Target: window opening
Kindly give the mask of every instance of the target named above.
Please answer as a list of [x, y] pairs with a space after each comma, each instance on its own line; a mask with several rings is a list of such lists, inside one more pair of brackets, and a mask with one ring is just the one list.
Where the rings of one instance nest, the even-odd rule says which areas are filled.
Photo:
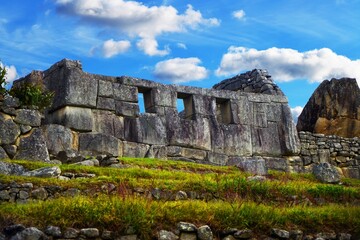
[[231, 108], [231, 103], [229, 99], [223, 99], [217, 98], [216, 101], [216, 116], [219, 123], [224, 124], [229, 124], [233, 123], [233, 118]]
[[141, 113], [154, 113], [155, 111], [152, 94], [152, 89], [150, 88], [138, 88], [138, 101], [140, 112]]
[[194, 112], [194, 106], [193, 97], [191, 94], [181, 93], [177, 93], [177, 108], [179, 113], [179, 117], [183, 118], [184, 119], [193, 120], [195, 119]]

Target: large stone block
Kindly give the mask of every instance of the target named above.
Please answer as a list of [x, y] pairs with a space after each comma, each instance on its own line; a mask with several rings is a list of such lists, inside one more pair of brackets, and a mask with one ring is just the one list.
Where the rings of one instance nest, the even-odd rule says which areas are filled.
[[282, 107], [282, 115], [281, 113], [282, 118], [278, 125], [279, 135], [278, 139], [281, 141], [281, 146], [282, 154], [285, 155], [296, 155], [300, 153], [301, 147], [300, 141], [298, 135], [294, 121], [293, 121], [291, 112], [290, 108], [287, 104], [283, 104]]
[[114, 99], [117, 100], [121, 101], [137, 103], [138, 101], [138, 88], [134, 86], [122, 85], [124, 84], [113, 83]]
[[20, 134], [20, 127], [15, 123], [13, 121], [11, 117], [11, 116], [1, 113], [0, 114], [0, 145], [11, 144], [13, 144], [19, 136]]
[[41, 129], [37, 128], [38, 129], [34, 129], [28, 134], [20, 137], [20, 143], [17, 150], [18, 150], [15, 156], [14, 155], [14, 159], [30, 160], [41, 161], [50, 161], [50, 160], [45, 139]]
[[210, 152], [208, 152], [207, 161], [212, 164], [223, 166], [227, 165], [229, 157], [227, 155], [218, 153]]
[[287, 160], [288, 159], [283, 158], [269, 157], [264, 157], [262, 158], [266, 161], [265, 162], [267, 169], [276, 170], [278, 171], [289, 172], [289, 164]]
[[27, 125], [34, 127], [37, 127], [41, 125], [41, 115], [39, 111], [38, 110], [26, 109], [20, 109], [16, 110], [16, 116], [14, 120], [16, 122], [20, 124]]
[[152, 89], [153, 102], [155, 107], [158, 106], [169, 107], [176, 108], [177, 95], [176, 93], [171, 86], [162, 86], [160, 87], [159, 87]]
[[169, 145], [173, 145], [193, 148], [207, 150], [211, 150], [211, 144], [210, 125], [208, 119], [200, 118], [196, 120], [191, 120], [183, 119], [179, 117], [176, 111], [169, 111], [166, 115], [167, 133]]
[[82, 71], [81, 63], [74, 61], [70, 61], [65, 59], [53, 65], [51, 68], [44, 72], [44, 81], [48, 89], [55, 92], [52, 109], [57, 109], [66, 106], [71, 106], [96, 107], [96, 103], [98, 88], [98, 81], [95, 77], [95, 75], [89, 74]]
[[110, 81], [99, 80], [99, 85], [98, 96], [100, 97], [104, 97], [113, 98], [113, 83]]
[[141, 141], [142, 143], [153, 144], [163, 145], [167, 143], [166, 134], [166, 127], [164, 122], [164, 118], [158, 116], [154, 114], [150, 114], [146, 113], [139, 116], [139, 127], [140, 125], [139, 133], [141, 136]]
[[71, 149], [73, 149], [73, 135], [70, 129], [65, 127], [61, 125], [53, 124], [48, 124], [50, 125], [46, 125], [42, 126], [42, 129], [46, 144], [48, 150], [50, 154], [56, 155], [61, 151], [65, 151]]
[[93, 117], [92, 112], [90, 108], [84, 108], [67, 106], [54, 112], [50, 114], [46, 117], [46, 122], [48, 123], [59, 124], [65, 126], [74, 130], [83, 131], [91, 131], [93, 128]]
[[142, 158], [146, 157], [150, 148], [150, 146], [146, 144], [137, 143], [133, 142], [128, 142], [124, 141], [123, 144], [123, 156], [127, 157], [131, 157]]
[[95, 132], [102, 133], [108, 135], [110, 135], [123, 140], [124, 138], [124, 118], [120, 116], [117, 116], [113, 113], [108, 111], [100, 110], [93, 110], [93, 112], [94, 122], [92, 131]]
[[100, 133], [82, 133], [80, 134], [79, 135], [79, 151], [83, 154], [95, 155], [102, 154], [106, 154], [114, 156], [122, 156], [122, 144], [120, 140], [112, 136]]
[[229, 158], [228, 165], [231, 166], [236, 166], [240, 168], [241, 170], [252, 173], [258, 175], [266, 175], [267, 173], [267, 169], [264, 158], [259, 157], [231, 157], [233, 158]]
[[117, 115], [131, 117], [138, 117], [139, 115], [139, 107], [138, 103], [134, 103], [119, 101], [115, 101], [115, 112]]
[[249, 125], [253, 123], [253, 103], [248, 101], [248, 98], [244, 96], [239, 96], [239, 99], [237, 100], [232, 101], [232, 112], [234, 119], [234, 123], [240, 124], [243, 125]]
[[[278, 129], [277, 124], [273, 122], [269, 122], [267, 128], [255, 128], [255, 127], [251, 129], [252, 133], [252, 151], [254, 155], [267, 156], [282, 156], [281, 145], [279, 137], [279, 133]], [[283, 140], [282, 138], [281, 141]]]
[[202, 161], [206, 159], [207, 155], [207, 151], [189, 148], [187, 148], [176, 146], [168, 146], [167, 149], [167, 155], [170, 157], [183, 157], [194, 160], [200, 160]]
[[98, 96], [97, 105], [97, 109], [102, 109], [106, 110], [115, 111], [115, 100], [113, 98], [99, 97]]

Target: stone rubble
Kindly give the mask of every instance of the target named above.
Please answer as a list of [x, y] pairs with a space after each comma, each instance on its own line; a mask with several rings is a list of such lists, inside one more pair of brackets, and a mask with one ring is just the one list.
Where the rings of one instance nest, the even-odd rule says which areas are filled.
[[[308, 239], [345, 240], [349, 240], [353, 237], [348, 233], [322, 232], [304, 235], [301, 230], [292, 230], [288, 231], [283, 229], [272, 228], [268, 236], [258, 236], [249, 229], [230, 229], [223, 231], [215, 232], [207, 225], [203, 225], [199, 227], [187, 222], [182, 222], [177, 225], [176, 231], [160, 230], [158, 231], [155, 239], [162, 240], [187, 240], [191, 239], [196, 240], [208, 240], [219, 239], [224, 240], [247, 239], [282, 239], [303, 240]], [[48, 226], [42, 230], [35, 227], [26, 227], [20, 224], [13, 224], [5, 227], [0, 233], [0, 239], [20, 240], [27, 239], [32, 239], [36, 240], [45, 239], [87, 239], [110, 240], [142, 240], [135, 232], [118, 232], [95, 228], [86, 228], [78, 229], [69, 227], [69, 228], [62, 229], [56, 226]]]

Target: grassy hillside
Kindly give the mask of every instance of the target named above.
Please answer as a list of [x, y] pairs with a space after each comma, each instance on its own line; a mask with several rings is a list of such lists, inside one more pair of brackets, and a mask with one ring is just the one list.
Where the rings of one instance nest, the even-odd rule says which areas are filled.
[[[276, 172], [270, 172], [265, 181], [248, 180], [250, 174], [242, 172], [234, 167], [219, 167], [182, 162], [147, 159], [122, 158], [121, 162], [127, 167], [122, 169], [99, 167], [89, 167], [70, 165], [60, 165], [62, 173], [90, 173], [96, 176], [91, 178], [78, 178], [67, 181], [52, 179], [0, 175], [0, 183], [14, 182], [21, 183], [32, 182], [36, 187], [58, 185], [63, 189], [78, 188], [82, 193], [74, 197], [60, 196], [42, 201], [30, 201], [26, 204], [4, 203], [0, 204], [0, 225], [4, 226], [10, 222], [40, 227], [51, 225], [63, 227], [94, 227], [122, 232], [132, 227], [142, 238], [149, 238], [162, 229], [173, 230], [179, 221], [191, 222], [198, 225], [207, 224], [215, 231], [236, 228], [240, 229], [249, 228], [258, 234], [267, 233], [273, 227], [290, 230], [299, 229], [311, 233], [330, 230], [360, 234], [360, 180], [344, 179], [340, 185], [321, 184], [309, 174], [292, 174]], [[34, 169], [48, 165], [39, 162], [19, 161], [11, 161], [22, 165], [29, 169]], [[179, 191], [186, 192], [188, 197], [181, 195]], [[115, 186], [114, 190], [107, 186]]]

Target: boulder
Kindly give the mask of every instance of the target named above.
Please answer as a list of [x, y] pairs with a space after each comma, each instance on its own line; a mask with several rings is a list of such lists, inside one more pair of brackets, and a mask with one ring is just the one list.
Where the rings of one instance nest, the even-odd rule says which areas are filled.
[[339, 172], [336, 167], [335, 167], [329, 163], [322, 163], [315, 165], [313, 168], [313, 173], [316, 178], [322, 182], [327, 183], [339, 183], [341, 179], [341, 176]]
[[199, 240], [213, 240], [213, 234], [211, 229], [208, 225], [204, 225], [204, 226], [199, 227], [197, 231], [197, 236]]
[[3, 148], [0, 146], [0, 159], [5, 159], [9, 158], [9, 157]]
[[25, 229], [20, 232], [17, 233], [9, 239], [14, 240], [21, 240], [28, 239], [35, 240], [42, 239], [46, 239], [47, 237], [43, 232], [38, 229], [34, 227], [30, 227]]
[[164, 230], [160, 230], [158, 235], [158, 239], [161, 240], [177, 240], [180, 238], [172, 232]]
[[11, 116], [10, 116], [6, 114], [0, 113], [0, 145], [7, 144], [13, 144], [20, 134], [20, 127], [12, 120]]
[[45, 167], [41, 168], [26, 172], [23, 174], [24, 176], [39, 177], [49, 178], [50, 177], [58, 177], [61, 173], [61, 169], [57, 166], [53, 166], [55, 167]]
[[240, 170], [254, 174], [259, 175], [266, 175], [267, 173], [267, 168], [264, 159], [260, 157], [232, 157], [234, 158], [230, 158], [227, 165], [232, 166], [237, 166]]
[[2, 161], [0, 161], [0, 174], [9, 175], [22, 175], [26, 170], [23, 166], [13, 163], [6, 162]]
[[17, 153], [14, 157], [16, 159], [34, 160], [41, 161], [46, 161], [46, 162], [50, 161], [50, 160], [46, 144], [45, 139], [42, 133], [41, 129], [34, 129], [28, 134], [20, 137], [20, 142]]
[[19, 109], [17, 110], [16, 111], [16, 116], [14, 120], [16, 122], [20, 124], [27, 125], [28, 125], [32, 127], [37, 127], [41, 125], [41, 115], [39, 111], [38, 110], [28, 109]]
[[360, 137], [360, 90], [355, 78], [342, 78], [338, 79], [326, 80], [322, 82], [312, 95], [303, 110], [298, 119], [297, 127], [298, 131], [307, 131], [317, 133], [322, 133], [328, 135], [336, 135], [349, 138], [356, 137]]
[[181, 232], [195, 232], [197, 231], [197, 227], [194, 224], [186, 222], [179, 222], [177, 225], [177, 229]]

